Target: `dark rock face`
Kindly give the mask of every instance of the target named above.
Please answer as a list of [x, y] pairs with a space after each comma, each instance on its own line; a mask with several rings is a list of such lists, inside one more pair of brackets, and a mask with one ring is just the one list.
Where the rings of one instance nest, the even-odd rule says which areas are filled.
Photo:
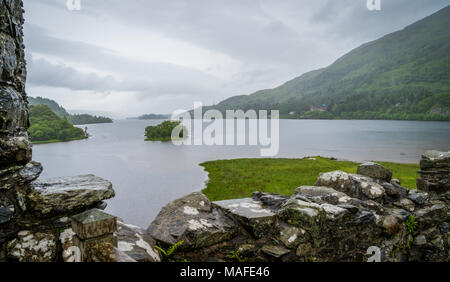
[[381, 201], [385, 193], [385, 189], [372, 178], [356, 174], [351, 174], [341, 171], [332, 171], [334, 172], [321, 173], [314, 186], [324, 186], [333, 188], [338, 191], [343, 192], [352, 197], [364, 200], [371, 199], [369, 200]]
[[373, 162], [368, 162], [358, 166], [357, 170], [357, 174], [358, 174], [385, 181], [385, 182], [389, 182], [392, 178], [392, 172], [388, 169], [381, 165]]
[[63, 178], [48, 180], [38, 180], [32, 184], [40, 175], [43, 169], [40, 163], [32, 161], [32, 152], [27, 130], [29, 126], [27, 100], [25, 91], [26, 71], [22, 28], [24, 21], [23, 17], [22, 0], [1, 0], [0, 9], [0, 261], [6, 260], [19, 261], [46, 261], [65, 260], [70, 261], [70, 255], [61, 252], [68, 244], [69, 239], [62, 230], [70, 227], [69, 216], [93, 207], [102, 205], [103, 200], [113, 197], [114, 193], [110, 182], [91, 175], [87, 176]]
[[235, 220], [241, 223], [246, 229], [249, 232], [256, 238], [260, 238], [264, 236], [267, 230], [274, 224], [275, 214], [260, 201], [255, 200], [251, 198], [245, 198], [241, 199], [231, 200], [217, 201], [212, 204], [223, 211]]
[[[235, 251], [239, 251], [239, 260], [256, 261], [368, 261], [367, 251], [372, 247], [380, 249], [380, 261], [449, 261], [449, 219], [448, 202], [427, 192], [406, 189], [397, 182], [389, 183], [382, 180], [356, 174], [350, 174], [340, 171], [321, 173], [316, 182], [316, 186], [304, 186], [297, 188], [293, 196], [289, 197], [259, 192], [255, 192], [252, 198], [248, 198], [213, 202], [211, 206], [206, 197], [199, 193], [194, 193], [167, 205], [146, 232], [148, 238], [167, 245], [173, 244], [185, 238], [200, 238], [210, 243], [203, 246], [189, 243], [183, 248], [176, 251], [175, 257], [192, 261], [236, 261]], [[213, 231], [218, 229], [212, 224], [216, 220], [227, 223], [227, 229], [235, 231], [217, 241]], [[199, 228], [191, 236], [188, 225], [191, 220], [197, 220]], [[203, 207], [203, 211], [195, 211], [185, 206], [198, 208]], [[200, 229], [201, 219], [205, 219], [204, 226]]]
[[46, 233], [25, 231], [18, 232], [18, 237], [7, 244], [8, 255], [10, 259], [15, 260], [22, 262], [50, 262], [55, 261], [56, 257], [56, 241], [54, 235], [50, 233]]
[[450, 189], [450, 152], [441, 152], [432, 150], [424, 153], [421, 158], [420, 165], [421, 170], [419, 172], [421, 177], [417, 179], [417, 187], [422, 190], [441, 194], [448, 193]]
[[[30, 181], [30, 174], [26, 168], [31, 159], [31, 144], [28, 139], [28, 115], [26, 95], [24, 88], [26, 76], [22, 29], [23, 21], [22, 0], [6, 0], [0, 6], [0, 253], [5, 252], [5, 242], [13, 238], [18, 233], [17, 221], [26, 209], [23, 199], [23, 195]], [[40, 173], [35, 170], [36, 175]]]
[[0, 199], [0, 224], [3, 224], [9, 222], [12, 218], [15, 210], [13, 202], [11, 201], [7, 198], [2, 198], [4, 199]]
[[188, 249], [195, 249], [210, 246], [232, 238], [236, 232], [236, 226], [229, 218], [225, 216], [221, 210], [213, 207], [207, 197], [200, 193], [193, 193], [168, 204], [163, 208], [154, 221], [149, 227], [146, 232], [146, 238], [150, 237], [166, 246], [175, 244], [180, 241], [184, 242], [181, 248]]
[[29, 211], [37, 217], [48, 217], [57, 214], [61, 214], [72, 215], [92, 207], [104, 200], [114, 197], [115, 193], [110, 182], [94, 175], [81, 175], [83, 176], [66, 177], [38, 180], [32, 183], [34, 190], [26, 196], [29, 207]]
[[158, 251], [154, 248], [155, 244], [154, 240], [145, 241], [143, 238], [145, 231], [139, 227], [122, 222], [118, 220], [118, 230], [116, 233], [118, 240], [118, 249], [130, 257], [134, 260], [140, 262], [157, 262], [161, 261]]
[[0, 27], [0, 171], [12, 165], [24, 165], [31, 160], [31, 145], [28, 139], [28, 115], [26, 95], [24, 89], [25, 81], [26, 77], [22, 27], [23, 23], [22, 10], [22, 1], [18, 0], [9, 0], [2, 3], [0, 10], [0, 16], [1, 20]]

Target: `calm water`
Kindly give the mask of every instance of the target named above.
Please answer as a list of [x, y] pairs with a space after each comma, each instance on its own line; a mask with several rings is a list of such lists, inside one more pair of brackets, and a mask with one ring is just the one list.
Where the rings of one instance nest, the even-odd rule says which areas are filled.
[[[110, 180], [116, 192], [116, 197], [108, 201], [107, 211], [122, 218], [128, 222], [146, 228], [158, 213], [161, 207], [168, 202], [193, 191], [198, 191], [204, 188], [207, 175], [198, 164], [207, 160], [259, 157], [259, 148], [255, 146], [176, 146], [171, 143], [151, 142], [144, 142], [144, 127], [157, 124], [161, 121], [122, 120], [109, 124], [88, 125], [88, 132], [93, 136], [86, 140], [62, 143], [35, 145], [33, 149], [33, 158], [43, 164], [44, 168], [41, 178], [87, 174], [91, 173]], [[418, 163], [422, 152], [429, 149], [450, 150], [450, 123], [446, 122], [380, 121], [337, 121], [301, 120], [280, 120], [280, 150], [277, 157], [298, 158], [314, 155], [326, 156], [358, 161], [374, 160]]]

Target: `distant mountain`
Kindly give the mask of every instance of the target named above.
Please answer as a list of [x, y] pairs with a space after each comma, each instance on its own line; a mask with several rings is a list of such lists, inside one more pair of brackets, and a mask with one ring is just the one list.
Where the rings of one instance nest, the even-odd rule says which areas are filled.
[[101, 116], [108, 117], [114, 120], [114, 119], [118, 119], [118, 120], [127, 118], [125, 114], [109, 111], [99, 110], [79, 109], [68, 109], [67, 111], [68, 113], [73, 115], [78, 114], [88, 114], [94, 116]]
[[51, 110], [59, 116], [62, 117], [69, 117], [70, 115], [64, 108], [59, 105], [56, 101], [49, 99], [41, 97], [35, 97], [37, 98], [31, 97], [29, 95], [28, 100], [30, 106], [39, 105], [44, 105], [48, 106]]
[[127, 118], [130, 119], [149, 120], [157, 119], [160, 120], [164, 119], [168, 119], [172, 116], [171, 115], [165, 114], [145, 114], [138, 117], [132, 118]]
[[393, 119], [432, 120], [450, 120], [450, 5], [445, 8], [401, 30], [387, 35], [377, 40], [362, 45], [340, 58], [328, 67], [306, 73], [276, 88], [258, 91], [250, 95], [235, 96], [225, 100], [214, 106], [206, 107], [221, 110], [276, 109], [280, 110], [281, 117], [288, 118]]
[[89, 124], [102, 123], [113, 123], [112, 119], [108, 118], [109, 117], [98, 116], [87, 114], [70, 114], [62, 107], [55, 101], [47, 98], [39, 97], [34, 98], [32, 97], [28, 97], [28, 101], [30, 106], [39, 105], [46, 105], [55, 113], [60, 117], [65, 117], [70, 122], [75, 125]]

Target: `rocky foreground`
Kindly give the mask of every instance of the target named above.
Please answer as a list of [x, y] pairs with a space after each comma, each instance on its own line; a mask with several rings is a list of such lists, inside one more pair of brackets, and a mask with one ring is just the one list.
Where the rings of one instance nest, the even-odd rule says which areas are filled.
[[[300, 186], [291, 197], [255, 192], [252, 198], [212, 202], [202, 193], [193, 193], [166, 205], [147, 230], [127, 224], [101, 211], [106, 205], [104, 200], [115, 196], [111, 182], [92, 175], [46, 179], [38, 179], [43, 167], [32, 159], [32, 149], [27, 132], [29, 125], [27, 99], [25, 91], [26, 67], [23, 39], [23, 5], [21, 0], [4, 0], [0, 8], [0, 261], [46, 262], [57, 261], [136, 261], [157, 262], [162, 260], [217, 261], [357, 261], [376, 260], [387, 261], [449, 261], [449, 202], [450, 152], [426, 152], [421, 161], [420, 177], [417, 182], [419, 190], [410, 191], [400, 185], [399, 180], [391, 180], [392, 173], [380, 165], [369, 163], [361, 165], [356, 175], [338, 171], [322, 173], [314, 186]], [[180, 245], [173, 254], [168, 251], [172, 245]]]
[[[209, 261], [365, 261], [374, 256], [381, 261], [449, 261], [450, 239], [448, 202], [450, 198], [448, 179], [448, 168], [450, 168], [450, 153], [426, 152], [421, 162], [422, 168], [428, 165], [446, 167], [445, 174], [435, 179], [440, 179], [438, 183], [420, 178], [418, 182], [428, 181], [426, 187], [434, 187], [429, 191], [409, 190], [401, 186], [398, 180], [391, 179], [392, 173], [387, 169], [375, 163], [362, 164], [358, 169], [358, 174], [335, 171], [320, 174], [314, 186], [302, 186], [296, 189], [292, 197], [256, 192], [249, 198], [211, 202], [202, 193], [194, 193], [173, 202], [164, 207], [158, 216], [146, 231], [146, 239], [155, 240], [165, 246], [169, 246], [181, 241], [183, 242], [172, 260]], [[441, 181], [446, 176], [447, 182]]]
[[[320, 174], [314, 186], [300, 186], [291, 197], [287, 196], [255, 192], [251, 198], [236, 199], [212, 202], [202, 193], [193, 193], [167, 204], [146, 231], [98, 210], [104, 208], [104, 200], [114, 196], [114, 191], [110, 182], [92, 175], [32, 181], [30, 189], [24, 200], [26, 211], [18, 224], [19, 231], [2, 244], [2, 261], [79, 261], [74, 246], [81, 246], [86, 254], [81, 261], [133, 261], [148, 262], [171, 261], [295, 261], [303, 262], [316, 261], [449, 261], [449, 249], [450, 243], [448, 202], [450, 198], [448, 175], [450, 164], [450, 153], [430, 151], [424, 154], [421, 163], [421, 177], [417, 180], [423, 190], [409, 190], [401, 186], [398, 180], [392, 178], [392, 172], [377, 163], [366, 163], [359, 166], [357, 174], [335, 171]], [[440, 168], [440, 176], [435, 173], [431, 179], [423, 169]], [[167, 250], [175, 244], [180, 245], [167, 257], [161, 250]], [[33, 172], [41, 172], [30, 165], [28, 169], [30, 179]], [[2, 224], [12, 219], [2, 213]]]

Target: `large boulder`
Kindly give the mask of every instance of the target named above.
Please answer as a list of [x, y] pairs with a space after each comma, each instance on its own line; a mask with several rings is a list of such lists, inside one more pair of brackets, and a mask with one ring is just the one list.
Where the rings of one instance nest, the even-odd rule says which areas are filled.
[[343, 204], [348, 203], [352, 200], [348, 195], [342, 192], [337, 191], [334, 189], [329, 187], [311, 186], [302, 186], [295, 189], [294, 197], [302, 197], [306, 198], [311, 201], [322, 204], [322, 203], [337, 204]]
[[225, 212], [226, 214], [235, 219], [241, 224], [256, 238], [261, 238], [265, 236], [269, 232], [267, 232], [274, 223], [275, 221], [275, 213], [271, 211], [268, 207], [264, 206], [262, 202], [251, 198], [241, 198], [243, 199], [229, 200], [217, 201], [212, 204]]
[[154, 240], [148, 241], [148, 237], [145, 241], [144, 238], [144, 230], [137, 226], [125, 223], [121, 221], [117, 221], [118, 229], [116, 233], [118, 240], [118, 249], [134, 260], [140, 262], [160, 262], [161, 260], [158, 252], [155, 248], [155, 244]]
[[409, 191], [409, 189], [402, 186], [398, 183], [395, 181], [391, 181], [391, 183], [385, 182], [381, 183], [382, 186], [385, 190], [386, 195], [391, 196], [389, 197], [396, 198], [405, 197], [408, 195]]
[[381, 165], [373, 162], [367, 162], [358, 166], [357, 170], [357, 174], [362, 175], [388, 182], [392, 179], [392, 172], [388, 169]]
[[221, 210], [213, 208], [208, 198], [202, 193], [196, 192], [171, 202], [164, 207], [162, 209], [156, 218], [148, 228], [145, 233], [147, 240], [153, 239], [167, 246], [173, 245], [183, 240], [183, 244], [179, 248], [186, 249], [195, 249], [210, 246], [229, 239], [233, 237], [237, 231], [237, 227], [232, 220], [225, 216]]
[[41, 173], [43, 169], [41, 164], [35, 161], [31, 161], [24, 166], [18, 165], [11, 166], [5, 169], [0, 169], [0, 190], [8, 190], [15, 187], [17, 191], [29, 192], [29, 183], [33, 181], [38, 178]]
[[55, 178], [40, 180], [33, 182], [34, 191], [27, 195], [28, 210], [35, 216], [40, 217], [48, 217], [56, 215], [75, 214], [88, 209], [97, 205], [104, 200], [114, 197], [115, 195], [111, 182], [93, 175], [82, 175], [80, 176]]
[[379, 184], [375, 182], [372, 178], [356, 174], [352, 174], [341, 171], [337, 170], [339, 171], [334, 171], [320, 174], [314, 186], [322, 186], [331, 187], [341, 192], [345, 193], [351, 197], [356, 198], [363, 200], [365, 199], [376, 200], [382, 200], [385, 193], [385, 189]]
[[31, 182], [37, 179], [42, 172], [43, 170], [41, 163], [35, 161], [31, 161], [23, 167], [24, 168], [19, 171], [19, 173], [24, 182]]
[[449, 168], [450, 166], [450, 151], [448, 152], [442, 152], [435, 150], [430, 150], [425, 152], [422, 156], [420, 161], [420, 165], [421, 169], [436, 168]]
[[428, 151], [423, 154], [420, 163], [420, 178], [417, 179], [417, 188], [421, 190], [439, 193], [448, 193], [450, 190], [450, 152], [441, 152], [433, 150], [432, 151]]
[[317, 237], [321, 233], [323, 232], [325, 227], [324, 223], [326, 218], [326, 214], [323, 208], [318, 204], [301, 200], [295, 199], [291, 199], [284, 203], [278, 212], [278, 217], [285, 222], [291, 225], [299, 227], [308, 231], [313, 237]]

